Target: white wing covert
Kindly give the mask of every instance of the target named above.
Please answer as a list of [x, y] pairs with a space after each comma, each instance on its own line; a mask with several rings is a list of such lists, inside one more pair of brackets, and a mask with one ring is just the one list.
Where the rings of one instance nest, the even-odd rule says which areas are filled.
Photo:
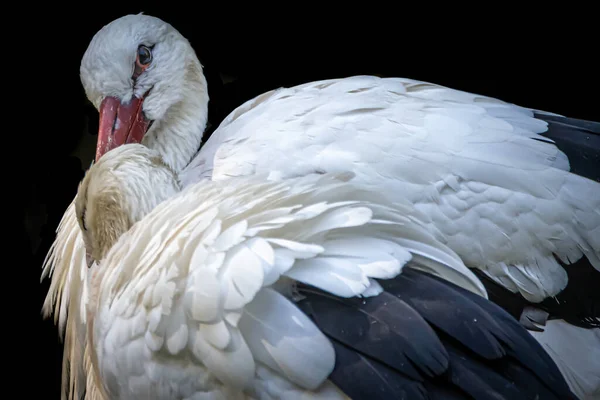
[[[92, 282], [101, 282], [97, 292], [91, 291], [92, 304], [99, 304], [94, 324], [94, 341], [98, 354], [115, 354], [99, 361], [108, 386], [122, 395], [135, 387], [138, 377], [145, 376], [156, 382], [173, 372], [192, 368], [205, 384], [202, 390], [217, 390], [218, 382], [247, 389], [256, 384], [257, 368], [265, 366], [302, 388], [315, 389], [322, 384], [334, 367], [335, 357], [331, 343], [293, 303], [293, 286], [286, 284], [296, 280], [344, 297], [376, 295], [381, 289], [375, 280], [396, 277], [406, 263], [443, 276], [480, 295], [486, 296], [485, 289], [454, 253], [437, 242], [416, 217], [417, 213], [408, 204], [395, 204], [393, 208], [382, 199], [326, 175], [305, 177], [285, 182], [268, 182], [259, 178], [245, 178], [224, 182], [203, 182], [193, 186], [158, 207], [121, 238], [98, 268]], [[193, 367], [179, 365], [170, 372], [165, 360], [159, 371], [153, 365], [160, 360], [158, 354], [189, 360]]]
[[569, 161], [550, 139], [541, 136], [547, 129], [547, 122], [534, 117], [534, 111], [495, 99], [408, 79], [358, 76], [344, 79], [320, 81], [267, 93], [245, 103], [229, 115], [212, 135], [198, 155], [180, 176], [185, 184], [205, 179], [221, 180], [236, 176], [268, 173], [275, 177], [286, 178], [317, 172], [355, 172], [360, 183], [375, 190], [405, 197], [427, 217], [430, 230], [461, 257], [467, 266], [480, 269], [510, 290], [519, 291], [527, 300], [536, 302], [557, 294], [566, 286], [568, 276], [553, 254], [566, 263], [575, 262], [585, 254], [596, 268], [600, 266], [600, 183], [569, 173]]

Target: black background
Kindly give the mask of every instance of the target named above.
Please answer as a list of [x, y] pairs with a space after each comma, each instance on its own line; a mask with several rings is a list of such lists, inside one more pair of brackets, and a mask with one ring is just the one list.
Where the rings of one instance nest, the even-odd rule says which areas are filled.
[[164, 2], [159, 6], [146, 3], [97, 2], [66, 6], [37, 6], [26, 4], [29, 10], [19, 14], [18, 47], [22, 50], [17, 68], [27, 69], [25, 81], [33, 87], [25, 92], [26, 116], [21, 120], [20, 147], [26, 155], [12, 170], [20, 172], [15, 208], [24, 215], [16, 232], [17, 246], [8, 251], [19, 256], [18, 262], [6, 266], [19, 274], [19, 281], [5, 281], [6, 290], [16, 291], [4, 309], [15, 312], [15, 318], [6, 316], [4, 328], [6, 352], [16, 354], [15, 362], [7, 363], [18, 381], [13, 384], [27, 395], [39, 391], [41, 398], [58, 398], [61, 351], [56, 329], [51, 321], [41, 321], [40, 310], [48, 285], [39, 281], [43, 259], [54, 237], [54, 231], [93, 156], [98, 114], [85, 98], [79, 79], [79, 62], [91, 38], [103, 25], [124, 14], [144, 12], [169, 22], [190, 40], [205, 68], [211, 101], [209, 121], [214, 127], [234, 108], [249, 98], [271, 89], [316, 80], [360, 74], [409, 77], [495, 97], [522, 105], [583, 119], [600, 120], [600, 114], [597, 22], [591, 9], [537, 8], [526, 10], [523, 5], [494, 2], [460, 6], [452, 3], [446, 10], [433, 3], [419, 3], [420, 9], [409, 9], [407, 4], [345, 3], [329, 10], [300, 3], [273, 3], [268, 7], [249, 4], [243, 10], [233, 3], [184, 3]]

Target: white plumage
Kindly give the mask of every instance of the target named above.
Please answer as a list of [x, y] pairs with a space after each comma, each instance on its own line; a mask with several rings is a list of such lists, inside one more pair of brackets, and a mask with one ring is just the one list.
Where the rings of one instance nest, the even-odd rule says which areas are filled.
[[[286, 178], [317, 172], [353, 171], [366, 187], [405, 197], [420, 211], [434, 234], [456, 252], [469, 267], [482, 269], [491, 277], [512, 291], [518, 291], [528, 300], [538, 302], [559, 293], [567, 285], [567, 275], [552, 254], [558, 255], [564, 263], [572, 263], [585, 254], [597, 268], [600, 231], [600, 183], [569, 173], [567, 157], [548, 140], [539, 135], [546, 130], [546, 123], [533, 117], [533, 111], [496, 100], [406, 79], [366, 77], [355, 77], [313, 83], [276, 91], [245, 103], [224, 120], [192, 162], [179, 175], [184, 186], [205, 179], [221, 180], [236, 176], [268, 174], [273, 178]], [[53, 284], [67, 275], [69, 259], [53, 280]], [[47, 265], [47, 271], [60, 260], [55, 256]]]
[[[237, 178], [227, 181], [202, 181], [161, 203], [140, 221], [130, 218], [135, 223], [90, 271], [88, 309], [91, 332], [90, 347], [95, 354], [99, 376], [109, 398], [243, 398], [247, 395], [256, 398], [288, 398], [266, 393], [259, 372], [265, 366], [300, 390], [319, 391], [334, 367], [335, 354], [329, 341], [305, 314], [293, 304], [293, 281], [309, 284], [341, 297], [377, 295], [379, 286], [372, 278], [387, 279], [398, 275], [406, 263], [416, 268], [423, 267], [485, 297], [485, 288], [453, 252], [435, 240], [417, 218], [409, 203], [391, 203], [383, 197], [331, 176], [311, 175], [278, 182], [270, 182], [259, 176]], [[112, 160], [129, 156], [132, 146], [141, 152], [149, 152], [144, 146], [130, 145], [113, 150], [89, 171], [78, 195], [87, 198], [87, 209], [122, 186], [137, 195], [144, 190], [131, 190], [136, 183], [125, 179], [98, 183], [101, 170], [109, 168]], [[124, 208], [139, 201], [136, 197], [126, 196], [119, 205]], [[89, 234], [92, 239], [96, 231], [89, 227]], [[413, 250], [420, 256], [413, 261]]]
[[600, 372], [598, 368], [598, 360], [600, 360], [600, 329], [584, 329], [569, 324], [561, 320], [548, 321], [543, 332], [530, 332], [554, 360], [574, 393], [580, 400], [594, 400], [600, 398]]
[[[123, 17], [106, 26], [94, 37], [81, 63], [81, 78], [88, 97], [98, 108], [105, 97], [114, 96], [122, 102], [147, 93], [142, 106], [146, 116], [155, 122], [144, 136], [143, 144], [155, 150], [177, 172], [184, 187], [203, 180], [224, 181], [238, 177], [267, 175], [272, 180], [293, 178], [313, 173], [354, 172], [354, 181], [374, 191], [390, 195], [394, 200], [405, 199], [415, 207], [418, 218], [423, 220], [429, 234], [452, 249], [468, 267], [480, 269], [497, 282], [534, 303], [557, 294], [567, 285], [567, 275], [554, 256], [569, 264], [585, 255], [596, 268], [600, 268], [600, 183], [569, 173], [569, 159], [548, 139], [542, 136], [549, 124], [535, 115], [550, 115], [493, 99], [411, 79], [359, 77], [315, 82], [263, 94], [237, 108], [223, 122], [195, 157], [206, 123], [208, 96], [202, 69], [189, 43], [174, 28], [155, 18], [141, 15]], [[44, 305], [46, 315], [54, 312], [61, 332], [67, 327], [67, 341], [74, 340], [79, 322], [66, 311], [79, 308], [88, 295], [81, 283], [86, 281], [85, 257], [71, 204], [59, 228], [57, 240], [45, 265], [43, 276], [52, 275], [52, 283]], [[161, 43], [154, 50], [154, 63], [139, 78], [131, 79], [132, 58], [139, 43]], [[448, 255], [425, 252], [418, 241], [398, 243], [420, 260], [423, 270], [436, 265], [424, 255], [434, 258]], [[358, 278], [336, 288], [340, 292], [367, 287], [365, 276]], [[309, 254], [314, 248], [288, 249], [279, 256], [289, 263], [290, 254]], [[464, 275], [461, 269], [444, 268], [443, 272], [452, 282]], [[287, 273], [308, 278], [311, 265]], [[271, 269], [265, 279], [275, 279], [280, 271]], [[243, 225], [228, 234], [238, 238]], [[258, 280], [242, 289], [253, 292]], [[333, 271], [339, 263], [326, 266]], [[371, 256], [362, 249], [358, 255]], [[354, 218], [365, 218], [358, 211]]]
[[600, 184], [568, 172], [569, 163], [565, 156], [551, 141], [540, 136], [547, 128], [546, 122], [533, 118], [533, 111], [493, 99], [422, 82], [399, 78], [354, 77], [310, 83], [289, 89], [281, 89], [248, 101], [227, 117], [181, 175], [184, 184], [204, 179], [223, 180], [231, 177], [267, 173], [283, 178], [319, 171], [354, 171], [361, 183], [370, 188], [404, 196], [427, 218], [431, 232], [458, 253], [469, 267], [480, 268], [497, 281], [513, 291], [518, 291], [528, 300], [538, 302], [559, 293], [567, 285], [567, 275], [552, 255], [557, 254], [563, 262], [572, 263], [585, 254], [596, 267], [600, 269]]

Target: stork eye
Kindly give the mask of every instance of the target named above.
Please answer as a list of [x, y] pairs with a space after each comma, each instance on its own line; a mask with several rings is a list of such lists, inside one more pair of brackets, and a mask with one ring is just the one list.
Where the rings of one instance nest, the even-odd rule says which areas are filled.
[[134, 68], [133, 78], [136, 79], [146, 70], [152, 61], [152, 48], [141, 44], [138, 48]]
[[146, 67], [151, 63], [152, 59], [152, 52], [150, 48], [146, 46], [142, 45], [138, 46], [137, 57], [136, 63], [141, 67]]

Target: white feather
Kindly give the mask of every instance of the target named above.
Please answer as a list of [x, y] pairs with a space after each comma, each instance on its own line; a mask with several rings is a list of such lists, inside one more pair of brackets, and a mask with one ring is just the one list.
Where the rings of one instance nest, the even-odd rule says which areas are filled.
[[[144, 144], [160, 151], [164, 160], [179, 173], [184, 186], [203, 179], [222, 180], [244, 175], [263, 174], [279, 180], [316, 172], [356, 172], [357, 180], [377, 191], [408, 199], [425, 216], [429, 231], [456, 252], [469, 267], [480, 268], [497, 282], [535, 302], [556, 294], [568, 283], [562, 267], [554, 260], [553, 252], [564, 262], [572, 263], [585, 254], [596, 268], [600, 268], [600, 184], [569, 174], [569, 160], [551, 141], [540, 136], [547, 128], [544, 122], [533, 118], [533, 111], [497, 100], [409, 79], [360, 77], [313, 82], [287, 89], [271, 91], [242, 104], [228, 116], [185, 170], [181, 171], [198, 148], [206, 123], [208, 98], [203, 70], [189, 43], [169, 25], [154, 17], [137, 15], [121, 18], [103, 28], [93, 39], [81, 63], [82, 83], [90, 100], [98, 107], [104, 95], [132, 97], [130, 59], [119, 55], [131, 48], [134, 52], [139, 37], [149, 36], [172, 49], [168, 84], [155, 84], [153, 98], [146, 101], [148, 116], [158, 120], [144, 137]], [[44, 315], [53, 313], [66, 342], [85, 329], [88, 278], [83, 244], [71, 204], [60, 223], [56, 239], [44, 263], [43, 275], [52, 279], [44, 305]], [[463, 284], [478, 287], [452, 255], [443, 260], [434, 247], [423, 248], [407, 239], [397, 243], [413, 253], [412, 263]], [[145, 265], [154, 265], [165, 235], [178, 220], [171, 220], [153, 226], [138, 238], [144, 246], [130, 246], [128, 257], [135, 257]], [[248, 217], [247, 237], [283, 229], [287, 216], [302, 205], [289, 204], [281, 208], [269, 208]], [[273, 268], [264, 273], [270, 283], [291, 268], [295, 259], [286, 254], [274, 252]], [[198, 223], [206, 237], [184, 232], [209, 246], [222, 230], [213, 217], [204, 219], [211, 222], [210, 229]], [[261, 201], [257, 193], [250, 193], [234, 212], [242, 215]], [[209, 212], [197, 204], [179, 204], [200, 213]], [[188, 257], [194, 243], [181, 250]], [[215, 255], [210, 256], [215, 265], [222, 261]], [[435, 270], [441, 263], [452, 268]], [[227, 314], [232, 321], [238, 318], [233, 312]], [[316, 215], [323, 204], [315, 203]], [[137, 89], [146, 91], [143, 81]]]
[[[287, 297], [290, 282], [299, 281], [314, 285], [333, 294], [347, 297], [377, 295], [382, 289], [374, 278], [388, 279], [400, 274], [404, 265], [413, 265], [413, 252], [401, 244], [402, 240], [419, 249], [421, 259], [427, 260], [432, 271], [445, 276], [444, 270], [452, 270], [458, 284], [485, 297], [485, 290], [465, 266], [457, 268], [458, 256], [435, 240], [418, 218], [418, 213], [407, 204], [392, 204], [378, 194], [360, 189], [352, 183], [341, 182], [329, 175], [313, 175], [272, 183], [258, 177], [239, 178], [224, 182], [204, 182], [194, 185], [159, 205], [121, 237], [98, 266], [94, 266], [90, 285], [98, 287], [98, 295], [93, 296], [93, 327], [90, 340], [98, 357], [97, 369], [108, 394], [115, 398], [157, 398], [167, 387], [182, 387], [178, 393], [215, 391], [222, 393], [255, 393], [266, 388], [259, 374], [260, 368], [267, 367], [298, 390], [321, 393], [335, 364], [335, 355], [329, 341]], [[145, 382], [140, 378], [140, 367], [147, 378]], [[282, 210], [274, 213], [264, 213], [269, 209]], [[264, 227], [256, 231], [254, 224]]]
[[578, 327], [561, 320], [551, 320], [546, 323], [543, 332], [530, 331], [530, 332], [548, 353], [554, 361], [573, 392], [581, 400], [592, 400], [600, 398], [600, 328], [588, 329]]
[[[239, 323], [240, 331], [244, 332], [244, 336], [256, 359], [301, 387], [315, 390], [322, 382], [322, 377], [330, 374], [333, 369], [335, 356], [333, 347], [329, 341], [315, 326], [309, 318], [281, 294], [269, 289], [264, 289], [258, 293], [255, 299], [245, 307], [244, 314]], [[314, 357], [317, 353], [321, 357]]]
[[229, 115], [212, 135], [203, 148], [180, 176], [186, 184], [204, 179], [223, 180], [238, 176], [258, 174], [275, 174], [281, 179], [319, 171], [334, 172], [353, 171], [360, 183], [391, 196], [406, 197], [427, 219], [430, 230], [461, 257], [468, 267], [481, 269], [493, 279], [535, 302], [556, 295], [567, 285], [567, 276], [554, 258], [553, 253], [567, 263], [575, 262], [584, 255], [600, 269], [600, 184], [570, 173], [568, 159], [551, 141], [539, 135], [548, 129], [544, 121], [534, 118], [532, 110], [490, 98], [404, 78], [382, 78], [358, 76], [309, 83], [268, 93], [245, 103]]

